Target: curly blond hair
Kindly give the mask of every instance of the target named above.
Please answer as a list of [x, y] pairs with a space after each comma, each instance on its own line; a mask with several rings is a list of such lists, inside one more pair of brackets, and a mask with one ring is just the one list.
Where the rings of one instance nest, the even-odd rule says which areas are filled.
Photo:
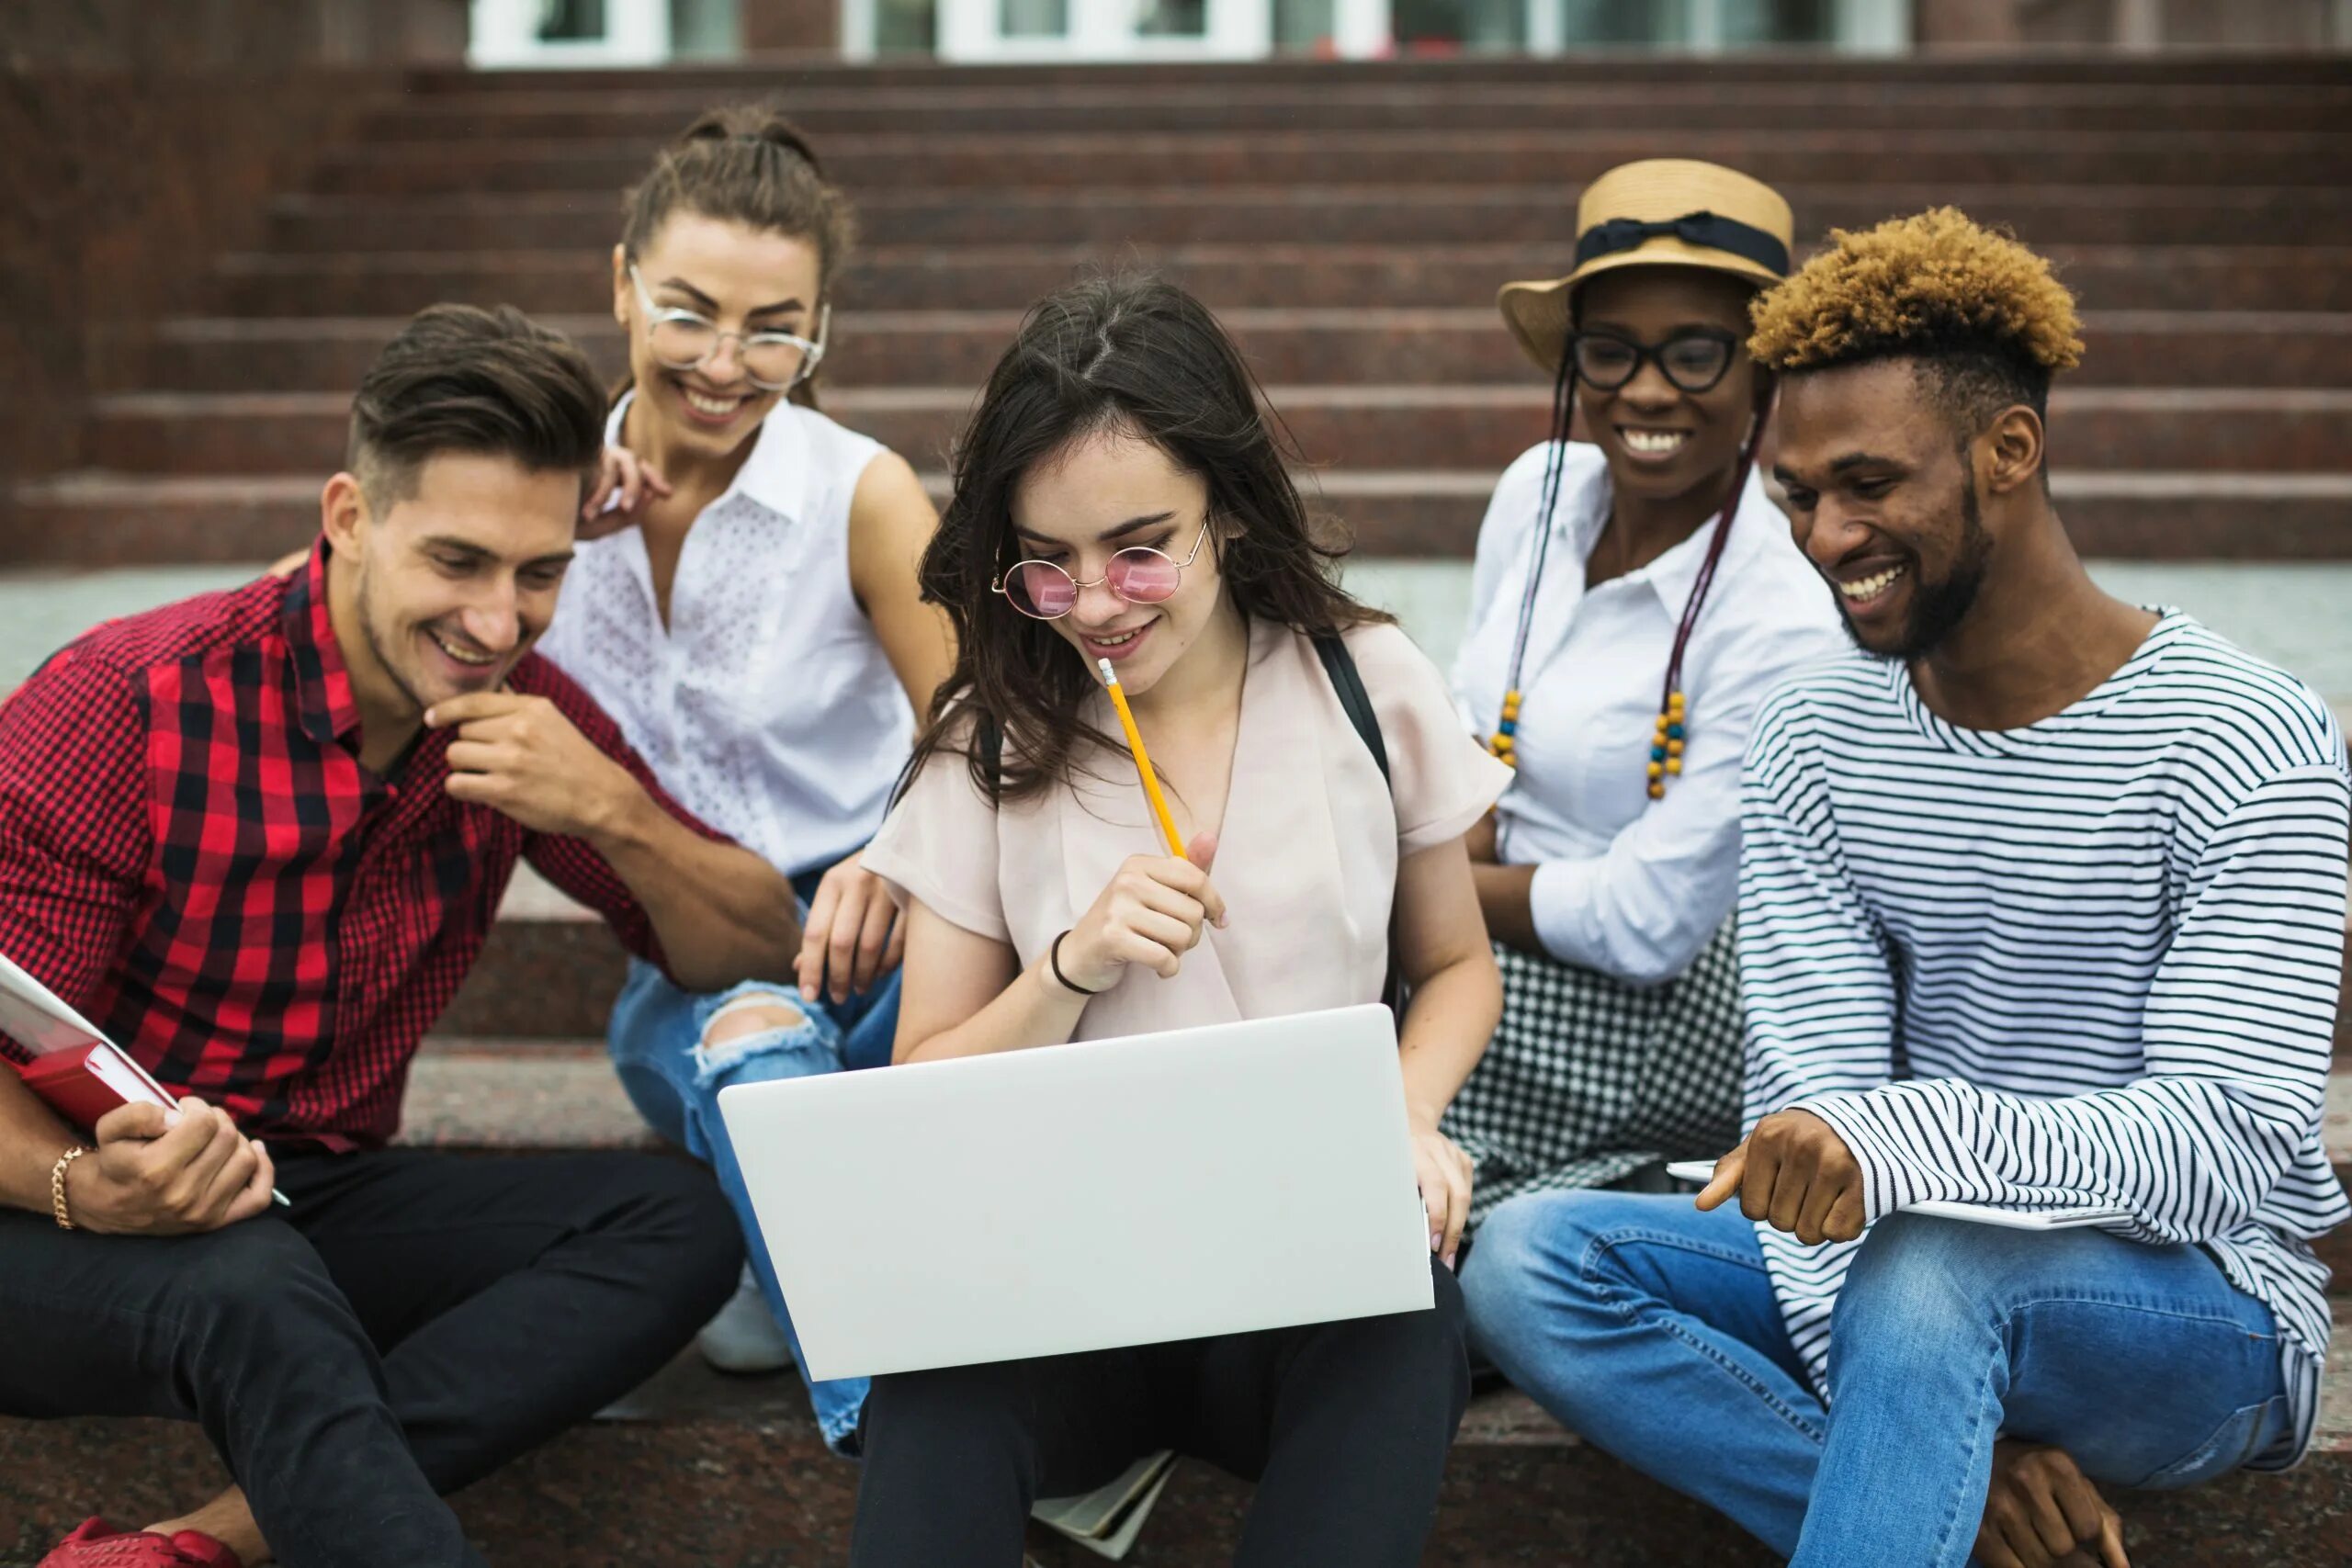
[[1757, 301], [1748, 347], [1759, 365], [1784, 373], [1887, 357], [1990, 352], [2037, 368], [2042, 377], [2078, 366], [2083, 350], [2074, 297], [2052, 274], [2048, 262], [2009, 236], [1979, 226], [1955, 209], [1945, 207], [1883, 223], [1866, 231], [1831, 231], [1832, 245]]

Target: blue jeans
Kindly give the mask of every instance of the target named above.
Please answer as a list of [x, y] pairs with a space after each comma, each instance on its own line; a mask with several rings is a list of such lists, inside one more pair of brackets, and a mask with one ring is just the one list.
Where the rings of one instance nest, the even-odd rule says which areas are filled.
[[[717, 1103], [719, 1091], [729, 1085], [797, 1077], [889, 1064], [896, 1028], [900, 976], [895, 970], [872, 990], [840, 1004], [805, 1001], [791, 983], [749, 982], [716, 995], [686, 993], [650, 964], [633, 960], [608, 1026], [608, 1045], [621, 1082], [646, 1122], [663, 1137], [710, 1166], [741, 1225], [752, 1268], [806, 1382], [808, 1370]], [[743, 996], [774, 996], [805, 1015], [797, 1028], [764, 1031], [729, 1043], [714, 1053], [698, 1049], [709, 1019], [731, 1000]], [[858, 1378], [808, 1382], [812, 1405], [825, 1443], [836, 1452], [852, 1452], [868, 1380]]]
[[2292, 1427], [2272, 1315], [2194, 1247], [2149, 1247], [2097, 1231], [2031, 1233], [1898, 1214], [1872, 1227], [1836, 1305], [1826, 1410], [1786, 1334], [1753, 1228], [1735, 1205], [1702, 1214], [1687, 1196], [1566, 1190], [1528, 1195], [1499, 1207], [1479, 1231], [1462, 1273], [1475, 1345], [1566, 1426], [1640, 1471], [1721, 1511], [1798, 1565], [1967, 1563], [1988, 1491], [1996, 1434], [2059, 1445], [2096, 1481], [2143, 1488], [2182, 1487], [2228, 1472], [2284, 1440]]

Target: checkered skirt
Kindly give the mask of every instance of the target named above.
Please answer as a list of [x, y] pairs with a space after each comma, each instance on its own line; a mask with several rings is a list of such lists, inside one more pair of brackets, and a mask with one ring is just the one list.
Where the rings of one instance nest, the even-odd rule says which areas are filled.
[[1451, 1106], [1442, 1127], [1476, 1162], [1473, 1224], [1507, 1199], [1532, 1190], [1607, 1186], [1658, 1161], [1718, 1156], [1736, 1143], [1740, 1118], [1742, 1016], [1733, 922], [1728, 921], [1679, 978], [1643, 989], [1593, 970], [1495, 945], [1505, 993], [1502, 1019], [1484, 1057]]

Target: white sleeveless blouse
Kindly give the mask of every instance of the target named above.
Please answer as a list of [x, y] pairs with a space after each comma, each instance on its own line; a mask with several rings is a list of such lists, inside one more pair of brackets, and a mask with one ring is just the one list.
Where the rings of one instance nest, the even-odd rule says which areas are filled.
[[[856, 604], [848, 571], [848, 525], [854, 487], [882, 446], [808, 408], [784, 402], [767, 415], [732, 486], [695, 519], [678, 561], [666, 630], [657, 611], [647, 550], [635, 527], [579, 546], [540, 648], [610, 713], [672, 795], [789, 875], [830, 863], [864, 844], [883, 819], [889, 792], [911, 744], [912, 711], [874, 629]], [[609, 418], [606, 441], [618, 442], [629, 398], [625, 395]]]

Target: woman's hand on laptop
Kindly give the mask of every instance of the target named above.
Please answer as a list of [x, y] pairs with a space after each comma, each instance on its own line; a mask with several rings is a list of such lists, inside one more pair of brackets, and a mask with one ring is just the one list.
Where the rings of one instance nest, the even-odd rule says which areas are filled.
[[1196, 836], [1183, 858], [1131, 855], [1064, 940], [1058, 963], [1071, 983], [1092, 992], [1113, 986], [1129, 964], [1139, 964], [1166, 979], [1180, 972], [1182, 956], [1199, 942], [1204, 922], [1223, 926], [1227, 918], [1223, 901], [1209, 881], [1208, 870], [1216, 851], [1215, 832]]
[[1474, 1168], [1472, 1160], [1453, 1141], [1434, 1127], [1415, 1124], [1412, 1144], [1418, 1182], [1429, 1221], [1430, 1248], [1450, 1269], [1453, 1267], [1469, 1211]]

